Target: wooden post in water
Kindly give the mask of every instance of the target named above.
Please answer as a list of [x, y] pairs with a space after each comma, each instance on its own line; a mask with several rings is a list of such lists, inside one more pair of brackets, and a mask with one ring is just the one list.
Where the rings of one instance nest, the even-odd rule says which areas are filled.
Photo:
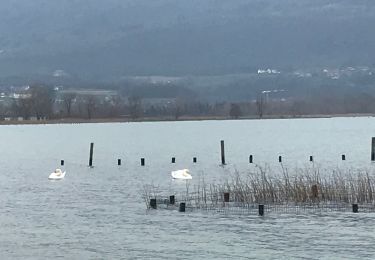
[[221, 164], [224, 165], [226, 164], [225, 159], [225, 153], [224, 140], [221, 140]]
[[249, 158], [249, 163], [251, 163], [252, 165], [253, 161], [253, 155], [250, 155]]
[[282, 156], [279, 156], [278, 160], [281, 164], [282, 160]]
[[230, 193], [229, 192], [225, 192], [224, 195], [224, 202], [229, 202], [230, 198]]
[[145, 158], [141, 158], [141, 166], [145, 166]]
[[176, 158], [174, 157], [172, 157], [171, 162], [173, 165], [176, 161]]
[[310, 162], [313, 162], [313, 156], [310, 156], [310, 160], [309, 158]]
[[118, 159], [117, 161], [117, 165], [120, 166], [121, 166], [121, 162], [122, 164], [121, 159]]
[[150, 199], [150, 207], [153, 209], [157, 209], [157, 204], [156, 199]]
[[195, 157], [193, 157], [193, 163], [197, 163], [197, 158]]
[[64, 166], [64, 160], [61, 160], [61, 166]]
[[90, 152], [89, 163], [89, 167], [93, 167], [93, 157], [94, 143], [91, 143], [90, 146]]
[[264, 205], [260, 204], [258, 207], [258, 210], [259, 216], [263, 216], [264, 214]]
[[342, 156], [342, 160], [345, 161], [346, 159], [346, 157], [344, 153]]
[[181, 202], [179, 206], [179, 212], [185, 212], [186, 207], [186, 203], [182, 202]]
[[172, 195], [171, 194], [169, 203], [172, 205], [176, 204], [175, 203], [175, 197], [176, 196]]
[[358, 213], [358, 204], [352, 204], [352, 209], [353, 213]]
[[371, 161], [375, 161], [375, 137], [372, 137], [372, 141], [371, 152]]

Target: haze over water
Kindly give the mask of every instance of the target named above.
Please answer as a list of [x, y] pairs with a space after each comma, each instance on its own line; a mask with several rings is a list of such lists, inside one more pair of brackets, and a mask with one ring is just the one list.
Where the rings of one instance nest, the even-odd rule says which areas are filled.
[[[50, 125], [1, 126], [2, 146], [0, 157], [1, 172], [0, 177], [0, 258], [5, 259], [19, 258], [36, 259], [50, 259], [60, 256], [69, 259], [201, 259], [234, 259], [261, 258], [266, 259], [315, 258], [340, 259], [345, 258], [360, 259], [372, 259], [375, 254], [373, 247], [374, 235], [370, 227], [375, 224], [373, 213], [356, 214], [337, 212], [286, 214], [271, 212], [262, 217], [250, 214], [230, 214], [198, 212], [181, 213], [161, 210], [147, 211], [141, 196], [143, 184], [153, 184], [168, 192], [186, 189], [184, 183], [171, 181], [170, 170], [185, 168], [191, 169], [194, 183], [203, 174], [208, 181], [221, 182], [236, 170], [247, 173], [255, 167], [247, 162], [251, 153], [256, 164], [280, 171], [278, 156], [283, 155], [283, 164], [290, 169], [297, 167], [312, 167], [308, 157], [313, 154], [315, 167], [328, 168], [348, 168], [366, 170], [373, 174], [373, 166], [370, 161], [371, 137], [375, 136], [375, 118], [360, 118], [215, 121]], [[51, 182], [46, 178], [59, 164], [61, 159], [65, 160], [66, 177], [63, 181]], [[225, 139], [227, 166], [220, 167], [220, 141]], [[94, 169], [87, 168], [90, 141], [95, 143], [94, 158]], [[146, 158], [146, 167], [140, 167], [140, 157]], [[122, 158], [123, 166], [117, 167], [117, 158]], [[198, 158], [198, 164], [191, 163], [193, 156]], [[341, 161], [341, 154], [346, 154], [346, 161]], [[176, 164], [171, 164], [171, 157], [176, 157]]]

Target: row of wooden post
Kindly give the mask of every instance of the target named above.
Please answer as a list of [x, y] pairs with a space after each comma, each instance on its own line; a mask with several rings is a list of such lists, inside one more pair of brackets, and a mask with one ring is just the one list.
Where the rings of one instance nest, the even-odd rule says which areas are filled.
[[[93, 161], [94, 147], [94, 143], [90, 143], [89, 161], [89, 167], [93, 167]], [[145, 166], [145, 158], [141, 158], [141, 166]], [[122, 160], [120, 159], [117, 160], [117, 165], [120, 166], [122, 165]], [[176, 158], [172, 156], [171, 163], [176, 163]], [[193, 157], [193, 163], [197, 163], [197, 157]], [[65, 162], [64, 160], [61, 160], [61, 166], [64, 166]]]
[[[151, 209], [157, 209], [157, 200], [155, 199], [150, 199], [149, 205]], [[179, 212], [185, 212], [186, 210], [186, 204], [185, 202], [181, 202], [179, 205]], [[175, 196], [173, 195], [171, 195], [169, 199], [169, 204], [174, 205], [175, 205]]]
[[[225, 145], [224, 140], [221, 140], [220, 145], [221, 143], [221, 163], [222, 165], [226, 165], [225, 152]], [[372, 143], [372, 160], [375, 161], [375, 142], [374, 140], [375, 138], [373, 138]], [[249, 163], [251, 163], [252, 164], [254, 160], [253, 155], [250, 155], [249, 158]], [[344, 153], [341, 157], [343, 161], [346, 160], [346, 156]], [[310, 162], [313, 162], [314, 160], [313, 156], [310, 156], [309, 159]], [[278, 160], [281, 164], [282, 160], [282, 156], [279, 156], [278, 159]]]
[[[259, 204], [258, 207], [258, 214], [261, 216], [265, 215], [264, 214], [264, 206], [263, 204]], [[225, 203], [229, 203], [230, 201], [230, 193], [228, 192], [226, 192], [223, 194], [224, 200]]]
[[[151, 209], [157, 209], [157, 200], [155, 199], [150, 199], [149, 205]], [[261, 216], [265, 215], [264, 214], [264, 206], [263, 204], [259, 204], [258, 207], [258, 214]], [[179, 205], [179, 212], [185, 212], [186, 210], [186, 204], [185, 202], [181, 202]], [[175, 197], [173, 194], [170, 198], [169, 204], [174, 205], [175, 205]], [[228, 196], [228, 203], [229, 201], [229, 194]], [[225, 193], [228, 194], [230, 193]]]
[[[318, 189], [317, 185], [313, 185], [312, 187], [313, 197], [317, 198], [318, 196]], [[258, 212], [260, 216], [263, 216], [264, 214], [264, 205], [260, 204], [258, 206]], [[230, 200], [230, 194], [229, 192], [225, 192], [223, 198], [224, 196], [224, 202], [228, 203]], [[354, 213], [358, 213], [359, 211], [359, 209], [358, 204], [352, 204], [352, 212]]]
[[[157, 200], [155, 199], [150, 199], [149, 205], [151, 209], [157, 209]], [[258, 212], [259, 216], [264, 216], [264, 204], [258, 204]], [[186, 208], [186, 204], [185, 202], [181, 202], [179, 205], [179, 212], [185, 212]], [[225, 203], [229, 203], [230, 201], [230, 193], [228, 192], [226, 192], [222, 195], [224, 195], [224, 201]], [[354, 213], [358, 213], [359, 211], [359, 209], [358, 204], [352, 204], [352, 212]], [[169, 204], [171, 205], [175, 205], [175, 196], [173, 195], [172, 194], [169, 198]]]
[[[225, 145], [224, 140], [220, 140], [221, 150], [221, 163], [222, 165], [226, 165], [225, 152]], [[90, 143], [89, 162], [89, 167], [93, 167], [93, 165], [94, 143]], [[375, 137], [372, 138], [371, 151], [371, 161], [375, 161]], [[254, 159], [252, 154], [249, 157], [249, 163], [253, 163]], [[145, 166], [145, 158], [141, 158], [141, 166]], [[176, 163], [176, 158], [172, 156], [171, 163]], [[341, 157], [343, 161], [346, 160], [346, 155], [344, 154], [343, 153]], [[309, 157], [310, 163], [314, 161], [313, 155]], [[278, 156], [278, 160], [281, 164], [282, 160], [282, 156]], [[193, 156], [193, 163], [197, 163], [197, 158]], [[118, 159], [118, 165], [120, 166], [122, 163], [121, 159]], [[61, 166], [64, 166], [64, 160], [61, 160]]]
[[[250, 155], [249, 158], [249, 163], [253, 163], [253, 155]], [[346, 155], [344, 154], [342, 155], [341, 156], [342, 160], [345, 161], [346, 159]], [[314, 160], [313, 156], [310, 156], [309, 159], [310, 162], [313, 162]], [[282, 156], [279, 156], [278, 159], [279, 162], [282, 163]]]
[[[141, 158], [141, 166], [145, 166], [145, 158]], [[122, 160], [120, 159], [117, 160], [117, 165], [120, 166], [122, 165]], [[176, 158], [174, 157], [173, 156], [171, 162], [172, 164], [176, 163]], [[195, 157], [193, 157], [193, 163], [197, 163], [197, 158]]]

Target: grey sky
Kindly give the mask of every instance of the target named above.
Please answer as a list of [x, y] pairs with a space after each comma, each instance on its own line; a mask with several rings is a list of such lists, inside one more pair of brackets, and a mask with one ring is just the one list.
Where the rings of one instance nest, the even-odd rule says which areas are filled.
[[375, 45], [375, 36], [373, 32], [375, 21], [375, 2], [370, 0], [238, 0], [234, 1], [216, 0], [193, 0], [187, 1], [165, 0], [61, 0], [57, 1], [45, 0], [3, 0], [0, 9], [0, 76], [26, 74], [48, 74], [57, 69], [62, 69], [70, 73], [88, 76], [97, 75], [144, 75], [151, 74], [174, 75], [199, 74], [218, 74], [249, 71], [258, 67], [274, 67], [278, 68], [355, 65], [370, 64], [374, 61]]

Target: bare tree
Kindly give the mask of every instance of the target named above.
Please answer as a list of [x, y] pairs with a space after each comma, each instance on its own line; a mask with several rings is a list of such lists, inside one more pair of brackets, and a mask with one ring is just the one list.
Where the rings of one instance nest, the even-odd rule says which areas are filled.
[[110, 106], [109, 108], [108, 115], [110, 117], [116, 117], [120, 116], [121, 113], [124, 107], [124, 100], [118, 95], [114, 96], [112, 96], [109, 102]]
[[175, 120], [178, 120], [181, 115], [182, 117], [182, 115], [184, 111], [184, 109], [186, 105], [185, 101], [181, 98], [176, 98], [175, 103], [173, 108], [173, 112]]
[[265, 110], [266, 105], [265, 98], [262, 92], [261, 94], [259, 94], [256, 101], [257, 113], [259, 117], [259, 118], [263, 118], [263, 117]]
[[129, 112], [132, 119], [136, 119], [142, 116], [142, 102], [141, 98], [136, 96], [133, 96], [128, 98], [129, 108]]
[[86, 105], [87, 117], [88, 119], [92, 119], [94, 113], [97, 107], [97, 105], [98, 101], [96, 97], [92, 95], [89, 96], [88, 95], [85, 101], [86, 101]]
[[32, 103], [30, 98], [18, 98], [12, 105], [12, 110], [14, 115], [17, 116], [22, 116], [24, 120], [28, 120], [31, 117], [33, 108]]
[[237, 119], [242, 115], [241, 109], [239, 105], [240, 104], [232, 103], [230, 109], [230, 115], [232, 118]]
[[43, 118], [46, 119], [50, 118], [53, 114], [54, 93], [52, 88], [45, 86], [32, 86], [30, 89], [30, 93], [31, 95], [29, 99], [32, 105], [32, 108], [38, 120]]
[[66, 116], [69, 117], [71, 116], [71, 112], [72, 106], [73, 103], [76, 98], [77, 95], [74, 93], [65, 93], [62, 98], [63, 100], [66, 112]]

